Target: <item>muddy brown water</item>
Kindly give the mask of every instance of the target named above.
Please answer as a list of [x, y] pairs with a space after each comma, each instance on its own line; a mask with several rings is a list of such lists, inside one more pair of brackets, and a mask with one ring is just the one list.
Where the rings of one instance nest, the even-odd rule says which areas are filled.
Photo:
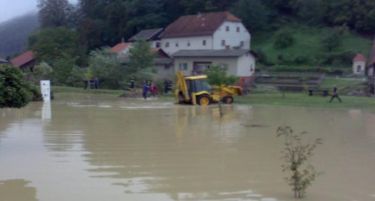
[[224, 200], [271, 201], [293, 200], [292, 193], [283, 179], [285, 175], [280, 168], [280, 152], [282, 148], [282, 141], [275, 136], [275, 130], [282, 125], [292, 126], [296, 131], [307, 131], [309, 138], [321, 137], [325, 143], [317, 149], [313, 162], [318, 170], [323, 172], [308, 190], [306, 201], [375, 201], [375, 114], [358, 109], [326, 109], [291, 107], [257, 107], [238, 105], [224, 107], [224, 117], [220, 120], [218, 108], [214, 106], [206, 108], [187, 106], [178, 106], [166, 102], [135, 100], [129, 101], [102, 96], [77, 96], [71, 95], [55, 101], [50, 104], [34, 103], [22, 109], [0, 109], [0, 201], [84, 201], [109, 201], [136, 200], [145, 201]]

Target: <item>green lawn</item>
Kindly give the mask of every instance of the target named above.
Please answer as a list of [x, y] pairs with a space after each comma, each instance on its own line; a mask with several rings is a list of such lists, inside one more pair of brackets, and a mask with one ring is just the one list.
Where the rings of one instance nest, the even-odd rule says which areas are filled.
[[[370, 109], [375, 111], [375, 98], [364, 97], [346, 96], [342, 96], [343, 103], [339, 103], [336, 99], [333, 103], [329, 103], [329, 97], [315, 96], [309, 96], [305, 93], [286, 93], [285, 96], [278, 92], [271, 89], [267, 90], [263, 88], [256, 90], [248, 96], [241, 96], [235, 97], [235, 103], [238, 104], [263, 105], [276, 106], [296, 106], [303, 107], [338, 108], [361, 108]], [[121, 90], [85, 90], [80, 88], [66, 87], [55, 87], [54, 85], [53, 89], [54, 93], [57, 93], [61, 95], [66, 94], [72, 93], [83, 94], [104, 94], [118, 97], [124, 92]], [[161, 101], [172, 102], [175, 100], [171, 94], [167, 96], [160, 96], [159, 99]], [[327, 81], [328, 85], [331, 81]]]
[[60, 86], [53, 86], [52, 89], [53, 93], [71, 93], [90, 94], [105, 94], [119, 96], [123, 94], [125, 92], [122, 90], [118, 90], [100, 89], [88, 89], [88, 90], [81, 88], [70, 87]]
[[265, 105], [282, 106], [296, 106], [311, 107], [334, 108], [367, 108], [375, 110], [375, 98], [365, 97], [345, 96], [341, 96], [342, 101], [344, 102], [340, 103], [336, 100], [330, 104], [329, 101], [330, 97], [314, 96], [309, 96], [305, 93], [286, 93], [284, 97], [281, 93], [255, 93], [247, 96], [235, 97], [235, 102], [239, 104]]

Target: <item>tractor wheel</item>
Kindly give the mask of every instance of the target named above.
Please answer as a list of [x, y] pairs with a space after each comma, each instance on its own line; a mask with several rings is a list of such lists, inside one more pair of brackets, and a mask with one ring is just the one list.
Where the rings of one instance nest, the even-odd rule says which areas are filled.
[[179, 93], [178, 96], [178, 103], [181, 104], [185, 103], [184, 97], [182, 93]]
[[222, 100], [223, 103], [226, 104], [232, 104], [234, 100], [232, 96], [225, 96]]
[[199, 105], [206, 106], [210, 104], [210, 97], [207, 95], [202, 95], [197, 98], [197, 102]]

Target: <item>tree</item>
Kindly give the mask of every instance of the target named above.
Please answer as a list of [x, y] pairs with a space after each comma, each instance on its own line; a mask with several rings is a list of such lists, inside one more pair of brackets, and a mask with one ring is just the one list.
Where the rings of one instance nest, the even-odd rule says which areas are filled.
[[86, 73], [86, 79], [98, 78], [102, 86], [106, 88], [119, 89], [123, 87], [125, 82], [126, 70], [124, 66], [119, 62], [117, 55], [113, 53], [108, 49], [101, 49], [99, 50], [95, 50], [90, 53], [89, 62], [89, 68]]
[[132, 79], [138, 80], [138, 81], [147, 79], [151, 79], [153, 72], [153, 64], [154, 54], [152, 51], [149, 43], [145, 41], [138, 41], [134, 44], [133, 48], [130, 49], [129, 54], [129, 63], [127, 67], [127, 75], [129, 80]]
[[237, 15], [237, 16], [241, 18], [245, 26], [251, 30], [249, 31], [256, 32], [265, 28], [265, 27], [268, 23], [269, 17], [269, 13], [270, 15], [268, 8], [263, 4], [261, 0], [239, 0], [234, 6], [232, 9], [233, 13]]
[[73, 11], [73, 7], [69, 4], [68, 0], [39, 0], [38, 6], [39, 8], [39, 14], [40, 22], [42, 27], [54, 27], [67, 26], [69, 21], [69, 17], [71, 16]]
[[71, 75], [71, 73], [75, 65], [76, 58], [75, 60], [75, 58], [68, 55], [62, 55], [62, 56], [54, 61], [53, 66], [53, 71], [52, 76], [54, 84], [63, 85], [67, 85], [68, 83], [68, 79]]
[[81, 55], [82, 51], [81, 52], [81, 47], [78, 42], [78, 36], [77, 32], [71, 30], [63, 27], [56, 28], [49, 28], [43, 29], [35, 34], [36, 35], [31, 36], [29, 45], [36, 54], [37, 60], [46, 62], [53, 65], [56, 60], [61, 58], [65, 56], [68, 57], [74, 57], [78, 59]]
[[283, 29], [285, 30], [278, 31], [276, 34], [275, 38], [274, 47], [277, 49], [284, 49], [293, 45], [294, 43], [294, 39], [292, 34], [289, 30]]
[[341, 39], [341, 35], [335, 30], [324, 36], [324, 37], [321, 42], [324, 49], [328, 51], [329, 52], [331, 52], [339, 47], [340, 47], [341, 43], [342, 43]]
[[297, 13], [299, 19], [303, 21], [303, 23], [312, 24], [319, 24], [323, 21], [324, 13], [324, 8], [322, 0], [298, 0], [296, 3], [296, 7], [298, 8]]
[[33, 94], [31, 90], [31, 86], [25, 80], [24, 76], [20, 70], [9, 65], [0, 65], [0, 108], [7, 107], [12, 107], [19, 108], [24, 106], [28, 104], [32, 100]]
[[227, 75], [227, 67], [223, 67], [218, 65], [211, 65], [206, 71], [205, 73], [207, 74], [209, 84], [217, 86], [224, 85], [231, 85], [235, 83], [238, 79], [236, 78], [238, 77]]
[[279, 127], [277, 130], [277, 137], [284, 137], [284, 148], [282, 152], [282, 158], [284, 159], [285, 163], [281, 166], [283, 171], [290, 173], [290, 176], [286, 178], [287, 181], [292, 188], [295, 198], [303, 198], [306, 193], [306, 189], [309, 187], [319, 174], [315, 169], [313, 165], [309, 164], [309, 162], [317, 146], [322, 143], [322, 139], [318, 138], [311, 142], [305, 143], [303, 138], [306, 132], [298, 133], [296, 134], [291, 127], [285, 126], [287, 127]]

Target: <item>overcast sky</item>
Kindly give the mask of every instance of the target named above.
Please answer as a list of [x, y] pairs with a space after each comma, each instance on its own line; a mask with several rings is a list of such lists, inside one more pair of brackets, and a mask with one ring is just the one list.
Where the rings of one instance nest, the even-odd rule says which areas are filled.
[[[18, 16], [20, 16], [33, 11], [36, 12], [37, 8], [37, 4], [38, 0], [0, 0], [0, 22], [2, 22]], [[79, 0], [70, 0], [70, 2], [76, 3]]]

